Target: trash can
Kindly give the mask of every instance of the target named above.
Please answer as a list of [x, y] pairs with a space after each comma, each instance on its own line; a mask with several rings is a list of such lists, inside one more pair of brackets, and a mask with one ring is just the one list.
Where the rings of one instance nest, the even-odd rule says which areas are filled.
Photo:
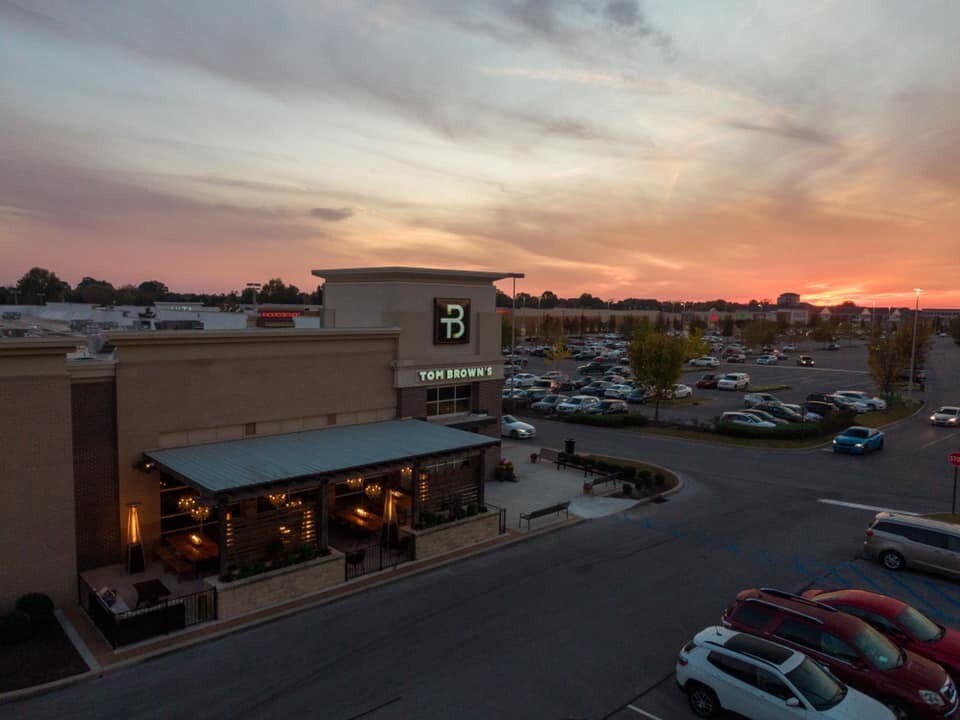
[[567, 455], [571, 455], [575, 454], [575, 439], [564, 439], [564, 451]]

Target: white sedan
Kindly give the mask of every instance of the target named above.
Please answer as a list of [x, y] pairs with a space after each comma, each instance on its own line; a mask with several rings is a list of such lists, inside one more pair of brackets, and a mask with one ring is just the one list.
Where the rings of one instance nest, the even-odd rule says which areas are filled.
[[954, 406], [942, 406], [934, 413], [930, 417], [931, 424], [952, 427], [960, 426], [960, 407]]
[[612, 399], [625, 399], [634, 389], [633, 385], [623, 384], [614, 384], [604, 389], [604, 397]]
[[840, 390], [835, 392], [834, 395], [850, 398], [862, 402], [871, 410], [886, 411], [887, 405], [885, 401], [878, 397], [872, 397], [863, 391]]
[[715, 356], [704, 356], [690, 360], [690, 365], [696, 367], [719, 367], [720, 362]]
[[672, 395], [673, 399], [682, 399], [687, 398], [692, 396], [693, 391], [689, 386], [682, 384], [676, 384], [673, 389]]
[[520, 421], [512, 415], [504, 415], [501, 419], [501, 436], [515, 438], [535, 438], [536, 430], [533, 425]]
[[510, 377], [505, 381], [505, 385], [520, 388], [532, 387], [536, 380], [541, 379], [537, 376], [530, 373], [518, 373]]

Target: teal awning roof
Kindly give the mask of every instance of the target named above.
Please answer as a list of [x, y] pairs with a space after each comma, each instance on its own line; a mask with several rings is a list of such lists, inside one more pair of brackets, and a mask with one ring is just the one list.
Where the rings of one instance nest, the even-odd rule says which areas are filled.
[[393, 420], [381, 422], [336, 427], [279, 435], [267, 436], [144, 452], [145, 456], [199, 490], [215, 494], [235, 492], [282, 482], [436, 455], [498, 444], [498, 439], [418, 420]]

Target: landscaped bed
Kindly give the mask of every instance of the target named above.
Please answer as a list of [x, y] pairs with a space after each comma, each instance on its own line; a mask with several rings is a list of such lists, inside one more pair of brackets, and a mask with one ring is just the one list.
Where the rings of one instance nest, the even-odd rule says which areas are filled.
[[50, 682], [89, 670], [58, 622], [54, 621], [35, 629], [31, 638], [22, 642], [0, 645], [0, 692], [7, 692]]
[[[605, 466], [611, 469], [617, 468], [630, 477], [618, 483], [614, 497], [628, 497], [643, 498], [657, 496], [674, 488], [679, 484], [679, 479], [674, 473], [662, 467], [638, 461], [616, 457], [591, 454], [580, 457], [588, 458], [601, 467]], [[632, 490], [629, 495], [624, 492], [626, 482]]]

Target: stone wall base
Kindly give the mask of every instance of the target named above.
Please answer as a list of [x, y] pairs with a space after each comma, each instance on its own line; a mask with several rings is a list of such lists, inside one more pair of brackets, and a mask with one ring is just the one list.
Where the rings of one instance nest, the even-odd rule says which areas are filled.
[[497, 511], [490, 511], [481, 514], [422, 530], [405, 529], [404, 532], [408, 532], [415, 537], [416, 561], [424, 560], [439, 556], [498, 536], [500, 516]]

